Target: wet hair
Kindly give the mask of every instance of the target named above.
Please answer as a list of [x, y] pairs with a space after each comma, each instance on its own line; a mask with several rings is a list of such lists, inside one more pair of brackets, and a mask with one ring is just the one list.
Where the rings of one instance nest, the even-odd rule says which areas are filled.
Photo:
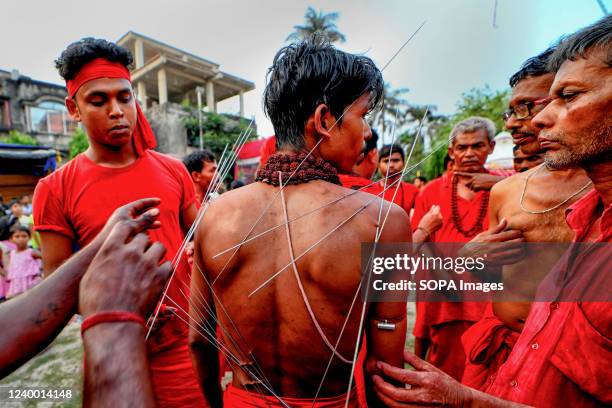
[[483, 130], [486, 132], [489, 142], [493, 141], [496, 133], [496, 128], [494, 122], [490, 119], [482, 117], [477, 116], [473, 116], [459, 122], [455, 125], [451, 131], [449, 138], [449, 144], [452, 146], [454, 140], [457, 135], [464, 133], [471, 133], [475, 132], [479, 130]]
[[535, 77], [547, 74], [553, 72], [549, 69], [548, 64], [550, 57], [555, 50], [555, 45], [547, 49], [543, 52], [526, 60], [521, 66], [519, 70], [510, 77], [509, 83], [510, 87], [515, 87], [519, 82], [528, 77]]
[[588, 54], [594, 50], [603, 52], [604, 56], [603, 62], [609, 67], [612, 67], [612, 14], [609, 14], [596, 22], [562, 39], [554, 52], [551, 56], [549, 62], [549, 69], [554, 72], [558, 70], [565, 61], [569, 60], [574, 61], [580, 58], [587, 58]]
[[201, 172], [204, 166], [204, 162], [214, 163], [216, 159], [214, 155], [211, 151], [207, 149], [203, 149], [192, 153], [183, 158], [183, 163], [186, 167], [189, 173], [194, 172]]
[[30, 229], [22, 224], [18, 223], [17, 223], [9, 229], [9, 240], [13, 235], [18, 232], [23, 232], [27, 233], [29, 237], [31, 237], [31, 233]]
[[381, 72], [369, 57], [351, 54], [338, 50], [322, 37], [316, 35], [309, 39], [283, 47], [277, 53], [267, 75], [267, 84], [264, 91], [263, 101], [266, 114], [271, 121], [275, 130], [277, 150], [285, 146], [296, 149], [304, 148], [304, 125], [319, 104], [325, 104], [341, 126], [341, 117], [345, 109], [366, 92], [370, 92], [369, 109], [375, 109], [383, 100], [383, 81]]
[[379, 153], [379, 163], [384, 157], [389, 157], [392, 153], [396, 153], [396, 152], [400, 154], [403, 161], [405, 161], [405, 154], [403, 149], [401, 145], [395, 144], [391, 144], [383, 146]]
[[132, 54], [126, 49], [114, 43], [101, 39], [87, 37], [73, 43], [68, 46], [55, 61], [55, 66], [61, 77], [65, 80], [73, 79], [83, 66], [95, 59], [100, 58], [104, 58], [110, 61], [119, 63], [129, 68], [133, 62]]

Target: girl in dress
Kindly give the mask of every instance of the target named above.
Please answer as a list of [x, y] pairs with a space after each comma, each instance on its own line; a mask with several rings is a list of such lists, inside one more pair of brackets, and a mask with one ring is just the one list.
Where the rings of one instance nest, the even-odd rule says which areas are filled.
[[9, 285], [6, 297], [10, 298], [28, 290], [35, 285], [40, 282], [41, 255], [39, 251], [28, 247], [28, 242], [31, 237], [31, 233], [28, 227], [21, 225], [17, 225], [10, 230], [10, 242], [15, 245], [15, 249], [11, 250], [9, 254], [9, 263], [6, 269], [7, 273], [6, 279]]

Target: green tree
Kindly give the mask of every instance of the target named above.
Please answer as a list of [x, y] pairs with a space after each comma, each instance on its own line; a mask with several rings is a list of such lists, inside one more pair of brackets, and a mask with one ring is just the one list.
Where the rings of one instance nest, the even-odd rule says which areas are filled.
[[308, 7], [304, 16], [305, 20], [304, 25], [294, 25], [294, 32], [287, 37], [286, 41], [298, 41], [311, 38], [315, 34], [321, 35], [332, 43], [339, 42], [345, 42], [346, 40], [345, 36], [339, 31], [335, 22], [339, 17], [339, 12], [325, 13], [320, 9], [318, 13], [313, 7]]
[[14, 130], [10, 131], [8, 136], [4, 136], [0, 137], [0, 142], [2, 143], [13, 144], [26, 145], [35, 146], [39, 143], [31, 136]]
[[85, 133], [82, 128], [77, 128], [71, 138], [69, 142], [69, 159], [71, 159], [83, 152], [86, 151], [89, 146], [87, 137]]

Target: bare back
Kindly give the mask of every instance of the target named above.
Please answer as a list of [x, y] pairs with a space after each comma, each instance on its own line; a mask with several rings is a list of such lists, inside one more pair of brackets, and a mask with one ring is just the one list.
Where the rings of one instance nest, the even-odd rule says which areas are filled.
[[[508, 228], [522, 231], [527, 242], [558, 243], [572, 241], [573, 233], [565, 221], [565, 210], [590, 190], [589, 186], [573, 197], [571, 196], [590, 182], [583, 170], [550, 171], [543, 164], [526, 172], [517, 174], [498, 183], [492, 190], [490, 226], [494, 226], [504, 217], [508, 222]], [[551, 246], [550, 250], [528, 251], [527, 256], [517, 264], [507, 265], [503, 268], [505, 294], [520, 293], [533, 297], [540, 281], [558, 260], [563, 251], [561, 247], [557, 249]], [[493, 312], [507, 325], [517, 331], [521, 330], [530, 309], [530, 302], [506, 302], [496, 299]], [[540, 214], [534, 213], [555, 207], [570, 197], [567, 202], [555, 209]], [[524, 194], [523, 206], [527, 211], [521, 208], [521, 198], [528, 176], [527, 188]]]
[[[256, 392], [266, 392], [245, 370], [261, 369], [261, 380], [266, 381], [281, 395], [297, 397], [314, 397], [332, 353], [323, 336], [327, 338], [329, 344], [335, 345], [347, 315], [348, 320], [320, 394], [321, 397], [341, 394], [346, 391], [356, 342], [362, 305], [361, 296], [357, 291], [361, 277], [361, 242], [374, 242], [381, 200], [375, 196], [350, 190], [323, 181], [313, 181], [306, 184], [286, 187], [281, 195], [278, 187], [255, 183], [223, 195], [212, 204], [197, 232], [196, 245], [196, 261], [201, 263], [203, 272], [213, 285], [216, 310], [221, 326], [229, 331], [224, 334], [224, 342], [236, 356], [241, 356], [242, 369], [234, 368], [234, 386]], [[398, 206], [392, 206], [381, 241], [410, 241], [408, 216]], [[233, 250], [214, 259], [214, 256], [244, 239], [263, 212], [263, 217], [249, 236], [253, 236], [279, 225], [276, 229], [242, 246], [232, 259]], [[285, 216], [282, 199], [284, 195], [288, 220], [313, 211], [309, 215], [290, 223], [288, 232], [284, 226]], [[390, 344], [387, 353], [397, 353], [398, 365], [401, 361], [401, 349]], [[396, 313], [392, 309], [405, 311], [405, 306], [385, 309], [384, 304], [378, 304], [382, 312]], [[297, 272], [293, 270], [289, 248], [291, 242]], [[349, 194], [353, 195], [324, 208], [318, 208]], [[267, 285], [257, 288], [282, 269]], [[322, 238], [343, 223], [329, 238]], [[389, 205], [383, 201], [383, 217]], [[297, 281], [302, 282], [304, 297]], [[311, 305], [312, 315], [308, 311], [307, 302]], [[405, 335], [394, 335], [401, 338], [401, 346]], [[321, 335], [315, 324], [320, 324]], [[355, 306], [350, 307], [356, 295]]]

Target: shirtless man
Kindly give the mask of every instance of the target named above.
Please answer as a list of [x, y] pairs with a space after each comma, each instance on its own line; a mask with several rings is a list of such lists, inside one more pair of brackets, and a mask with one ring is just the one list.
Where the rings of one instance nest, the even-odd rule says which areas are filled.
[[[562, 169], [551, 169], [543, 164], [530, 170], [512, 176], [496, 184], [492, 189], [489, 210], [490, 230], [478, 235], [472, 242], [502, 242], [522, 237], [528, 243], [542, 242], [549, 243], [570, 242], [574, 234], [565, 221], [565, 209], [589, 191], [591, 186], [584, 170], [578, 168]], [[531, 302], [503, 301], [505, 300], [532, 299], [541, 279], [557, 261], [563, 249], [548, 245], [535, 247], [507, 252], [508, 257], [497, 261], [503, 265], [504, 295], [495, 297], [491, 308], [483, 319], [464, 334], [463, 341], [468, 361], [462, 382], [475, 388], [486, 387], [486, 383], [504, 361], [522, 329], [530, 309]], [[555, 49], [551, 48], [525, 62], [519, 71], [510, 78], [512, 93], [508, 111], [504, 115], [506, 128], [512, 133], [514, 141], [525, 154], [542, 154], [544, 150], [537, 139], [539, 130], [530, 120], [548, 103], [548, 92], [555, 76], [547, 68], [548, 58]], [[499, 346], [495, 338], [504, 338], [503, 346]], [[496, 353], [487, 349], [494, 346], [499, 348]], [[481, 358], [485, 354], [491, 356], [485, 361]]]
[[[258, 182], [223, 195], [212, 203], [196, 233], [194, 267], [192, 282], [191, 315], [198, 326], [214, 328], [214, 317], [202, 312], [203, 301], [213, 306], [224, 333], [223, 343], [238, 360], [233, 362], [233, 381], [224, 395], [224, 407], [255, 405], [278, 407], [283, 402], [293, 407], [312, 406], [314, 396], [330, 404], [325, 407], [344, 407], [360, 323], [361, 310], [365, 307], [364, 329], [367, 337], [366, 371], [371, 374], [376, 371], [376, 360], [382, 360], [399, 367], [406, 334], [406, 303], [364, 303], [361, 297], [351, 306], [361, 281], [361, 242], [374, 242], [380, 207], [391, 210], [379, 242], [411, 242], [408, 216], [401, 208], [369, 194], [349, 190], [338, 185], [337, 172], [350, 172], [371, 133], [365, 117], [380, 101], [383, 84], [381, 73], [369, 58], [342, 52], [316, 39], [285, 47], [275, 57], [264, 96], [266, 111], [274, 126], [279, 152], [270, 157], [258, 175]], [[190, 334], [200, 381], [212, 406], [220, 405], [220, 391], [216, 385], [215, 348], [193, 326]], [[352, 193], [350, 197], [273, 231], [240, 247], [234, 258], [233, 251], [214, 257], [243, 239], [255, 224], [253, 235]], [[290, 185], [280, 191], [278, 184], [286, 182], [309, 150], [312, 154], [291, 178]], [[390, 330], [380, 330], [377, 325], [384, 320], [394, 327]], [[329, 239], [313, 247], [315, 243], [338, 226]], [[318, 388], [331, 359], [331, 363], [319, 393]], [[356, 399], [351, 391], [350, 406], [355, 406]], [[281, 268], [283, 273], [270, 280]], [[340, 336], [345, 318], [348, 323]], [[367, 397], [377, 399], [371, 391]], [[270, 396], [272, 389], [278, 397]], [[256, 222], [263, 212], [261, 223]]]

